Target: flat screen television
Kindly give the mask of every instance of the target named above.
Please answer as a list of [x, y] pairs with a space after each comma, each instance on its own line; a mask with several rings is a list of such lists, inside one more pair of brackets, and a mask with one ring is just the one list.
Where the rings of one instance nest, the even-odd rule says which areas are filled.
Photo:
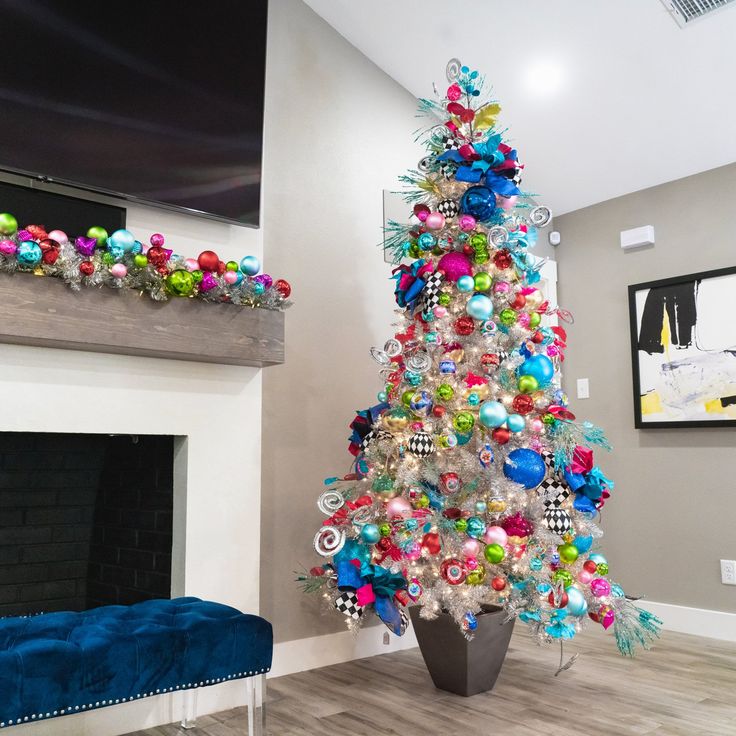
[[205, 2], [167, 0], [0, 0], [0, 26], [3, 30], [0, 70], [0, 169], [253, 226], [259, 225], [266, 40], [267, 0], [212, 0]]

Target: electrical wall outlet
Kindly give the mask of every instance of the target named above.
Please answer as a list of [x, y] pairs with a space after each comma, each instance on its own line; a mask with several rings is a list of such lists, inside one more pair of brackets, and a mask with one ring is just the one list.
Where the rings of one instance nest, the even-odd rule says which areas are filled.
[[390, 636], [388, 632], [384, 632], [383, 635], [383, 644], [385, 645], [389, 645], [390, 643]]
[[736, 585], [736, 560], [720, 560], [721, 570], [721, 580], [724, 585]]

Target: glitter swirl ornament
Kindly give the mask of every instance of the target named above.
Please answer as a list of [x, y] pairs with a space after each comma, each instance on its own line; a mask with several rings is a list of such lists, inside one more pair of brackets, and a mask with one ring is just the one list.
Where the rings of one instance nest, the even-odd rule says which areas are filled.
[[338, 553], [344, 546], [346, 541], [345, 532], [333, 526], [323, 526], [315, 535], [313, 545], [316, 553], [324, 557], [330, 557]]
[[327, 516], [331, 516], [341, 508], [342, 508], [345, 502], [343, 495], [339, 491], [333, 490], [329, 490], [322, 493], [319, 498], [317, 504], [320, 511]]

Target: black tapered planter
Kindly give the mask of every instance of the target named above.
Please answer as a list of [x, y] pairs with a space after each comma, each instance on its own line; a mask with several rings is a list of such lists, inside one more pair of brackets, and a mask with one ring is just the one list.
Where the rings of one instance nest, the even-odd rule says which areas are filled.
[[436, 687], [466, 697], [491, 690], [495, 684], [507, 652], [515, 619], [503, 624], [506, 614], [502, 608], [487, 606], [477, 616], [478, 624], [472, 640], [468, 641], [452, 617], [446, 613], [441, 613], [436, 619], [428, 620], [420, 618], [421, 606], [411, 606], [409, 611], [421, 652], [428, 670]]

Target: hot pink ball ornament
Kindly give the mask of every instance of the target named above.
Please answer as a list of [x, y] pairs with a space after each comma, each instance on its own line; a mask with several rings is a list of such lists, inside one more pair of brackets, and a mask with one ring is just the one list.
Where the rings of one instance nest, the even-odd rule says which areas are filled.
[[406, 559], [412, 560], [416, 560], [420, 559], [422, 550], [420, 543], [415, 542], [410, 545], [404, 550], [404, 555]]
[[110, 272], [113, 277], [120, 279], [124, 278], [127, 274], [127, 268], [124, 264], [120, 263], [116, 263], [110, 267]]
[[164, 245], [165, 239], [163, 235], [159, 233], [155, 233], [150, 236], [150, 242], [151, 246], [155, 246], [160, 247]]
[[217, 286], [217, 282], [215, 278], [212, 273], [208, 272], [204, 272], [201, 280], [199, 284], [199, 290], [205, 292], [211, 290]]
[[447, 99], [451, 101], [456, 101], [460, 99], [462, 95], [462, 91], [459, 85], [454, 82], [447, 90]]
[[232, 271], [226, 271], [223, 275], [223, 279], [226, 283], [230, 285], [234, 285], [238, 280], [238, 276], [239, 278], [238, 272]]
[[510, 283], [502, 281], [496, 281], [493, 286], [493, 290], [495, 294], [507, 294], [510, 290]]
[[528, 312], [520, 312], [517, 318], [517, 324], [522, 327], [528, 328], [530, 323], [530, 316]]
[[12, 255], [16, 253], [17, 249], [17, 245], [13, 241], [9, 240], [2, 240], [0, 243], [0, 252], [4, 255]]
[[185, 258], [184, 264], [186, 269], [191, 272], [195, 271], [199, 269], [199, 265], [197, 259], [191, 258]]
[[468, 570], [473, 570], [477, 569], [478, 565], [478, 560], [474, 557], [470, 557], [465, 560], [465, 565]]
[[476, 225], [476, 219], [471, 215], [467, 214], [463, 214], [458, 218], [457, 222], [460, 229], [465, 232], [470, 231], [474, 229]]
[[481, 550], [481, 546], [478, 540], [473, 538], [467, 538], [463, 543], [462, 547], [463, 555], [467, 558], [475, 558], [479, 554]]
[[609, 582], [603, 578], [596, 578], [590, 582], [591, 590], [596, 597], [603, 597], [609, 595], [611, 591], [611, 587]]
[[426, 227], [431, 230], [437, 230], [442, 229], [445, 225], [445, 216], [439, 212], [430, 212], [425, 221]]
[[393, 519], [397, 517], [404, 519], [410, 518], [412, 514], [412, 506], [405, 498], [398, 496], [388, 501], [386, 505], [386, 514], [389, 519]]
[[466, 255], [456, 251], [445, 253], [440, 259], [438, 263], [438, 270], [444, 271], [446, 279], [451, 282], [455, 282], [461, 277], [467, 275], [472, 276], [472, 264]]
[[52, 239], [61, 244], [68, 242], [68, 237], [65, 232], [58, 229], [51, 231], [48, 235], [49, 238]]
[[503, 547], [508, 543], [508, 534], [504, 529], [498, 526], [491, 526], [485, 531], [484, 540], [487, 544], [498, 544]]

